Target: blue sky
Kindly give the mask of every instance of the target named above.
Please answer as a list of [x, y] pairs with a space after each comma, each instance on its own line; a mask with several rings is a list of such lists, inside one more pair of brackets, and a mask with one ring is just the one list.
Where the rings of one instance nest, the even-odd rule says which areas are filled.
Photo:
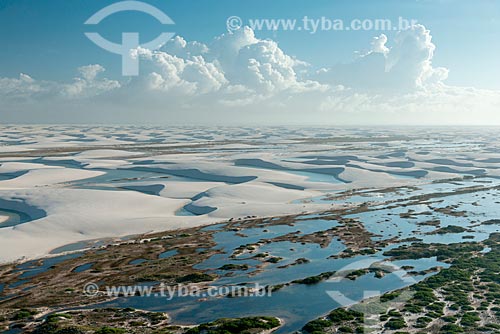
[[[284, 122], [300, 124], [500, 124], [500, 69], [498, 58], [500, 51], [500, 1], [490, 0], [359, 0], [355, 1], [311, 0], [143, 0], [167, 14], [176, 24], [165, 26], [147, 14], [136, 12], [121, 12], [108, 17], [96, 26], [83, 25], [95, 12], [119, 0], [0, 0], [0, 122], [153, 122], [200, 123], [221, 122], [277, 124]], [[399, 17], [416, 20], [418, 24], [408, 29], [381, 31], [319, 31], [313, 35], [307, 31], [255, 31], [245, 28], [228, 34], [226, 21], [229, 16], [239, 16], [246, 25], [252, 19], [295, 19], [299, 21], [303, 18], [341, 20], [347, 23], [354, 19], [387, 19], [397, 23]], [[84, 32], [97, 32], [109, 41], [120, 42], [123, 32], [138, 32], [142, 42], [151, 41], [161, 32], [175, 32], [176, 36], [160, 50], [130, 49], [140, 62], [140, 75], [136, 77], [123, 76], [120, 56], [101, 49], [85, 36]]]
[[[226, 31], [225, 21], [228, 16], [237, 15], [244, 19], [253, 18], [301, 18], [305, 15], [312, 17], [324, 16], [349, 20], [353, 18], [383, 18], [396, 19], [400, 16], [416, 19], [432, 31], [434, 41], [438, 46], [433, 60], [436, 65], [450, 68], [448, 83], [486, 88], [500, 88], [500, 69], [498, 58], [500, 51], [500, 1], [468, 1], [437, 0], [433, 1], [383, 0], [336, 1], [332, 0], [260, 0], [246, 1], [222, 0], [212, 1], [190, 0], [152, 0], [146, 1], [161, 9], [177, 23], [171, 30], [188, 40], [207, 42]], [[0, 0], [0, 38], [4, 49], [0, 56], [0, 76], [16, 76], [20, 72], [48, 79], [62, 79], [75, 74], [76, 67], [92, 63], [101, 63], [115, 77], [120, 68], [115, 56], [105, 52], [89, 42], [82, 33], [89, 28], [81, 24], [99, 9], [115, 1], [105, 0]], [[276, 34], [261, 32], [255, 34], [262, 38], [274, 38], [287, 53], [318, 66], [327, 66], [351, 60], [355, 51], [362, 50], [376, 33], [372, 31], [322, 32], [312, 35], [306, 32], [280, 32]], [[148, 15], [139, 13], [119, 13], [105, 20], [95, 30], [110, 39], [118, 41], [122, 30], [139, 31], [145, 39], [151, 39], [164, 28]]]

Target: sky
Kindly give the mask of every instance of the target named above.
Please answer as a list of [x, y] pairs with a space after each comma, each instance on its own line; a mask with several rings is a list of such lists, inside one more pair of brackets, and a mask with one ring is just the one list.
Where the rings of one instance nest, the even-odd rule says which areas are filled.
[[[500, 116], [496, 111], [500, 105], [500, 42], [500, 2], [493, 0], [468, 1], [450, 0], [369, 0], [347, 1], [323, 0], [252, 0], [144, 0], [172, 19], [174, 24], [165, 25], [146, 13], [134, 11], [116, 12], [95, 25], [84, 25], [85, 21], [101, 9], [121, 1], [101, 0], [0, 0], [0, 123], [102, 123], [225, 124], [388, 124], [500, 124]], [[139, 63], [138, 76], [123, 76], [122, 57], [98, 46], [88, 39], [85, 32], [96, 32], [109, 41], [120, 43], [124, 32], [138, 32], [141, 44], [153, 40], [162, 32], [174, 33], [172, 38], [159, 49], [141, 47], [130, 51]], [[314, 20], [342, 21], [346, 27], [354, 21], [390, 20], [395, 26], [401, 18], [417, 22], [412, 27], [381, 29], [306, 30], [303, 25], [304, 17]], [[251, 24], [260, 19], [294, 20], [298, 22], [294, 29], [258, 29]], [[241, 29], [228, 29], [228, 17], [238, 16]]]

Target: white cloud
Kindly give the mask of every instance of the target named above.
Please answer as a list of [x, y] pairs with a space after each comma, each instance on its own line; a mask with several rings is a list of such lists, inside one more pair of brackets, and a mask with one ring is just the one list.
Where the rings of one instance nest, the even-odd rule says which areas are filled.
[[0, 78], [0, 101], [9, 101], [16, 103], [26, 101], [30, 102], [45, 98], [46, 96], [50, 96], [54, 89], [54, 83], [49, 82], [37, 81], [27, 74], [21, 73], [18, 78]]
[[395, 38], [395, 44], [387, 55], [387, 72], [393, 75], [395, 83], [401, 83], [408, 88], [425, 88], [426, 85], [438, 84], [446, 80], [448, 73], [448, 69], [440, 67], [435, 69], [432, 65], [432, 60], [436, 46], [432, 42], [432, 37], [429, 30], [425, 29], [423, 25], [415, 25], [410, 29], [399, 32]]
[[399, 93], [413, 91], [419, 89], [427, 89], [431, 86], [442, 84], [448, 75], [448, 69], [440, 67], [436, 68], [432, 66], [432, 60], [435, 48], [429, 31], [423, 25], [415, 25], [409, 29], [398, 32], [394, 40], [394, 45], [390, 48], [386, 45], [388, 41], [387, 37], [383, 34], [372, 40], [370, 52], [360, 57], [350, 64], [344, 64], [320, 71], [313, 78], [333, 84], [341, 84], [364, 91], [387, 92]]
[[180, 36], [176, 36], [169, 41], [160, 49], [164, 52], [181, 58], [188, 58], [193, 56], [197, 56], [205, 54], [208, 52], [208, 48], [205, 44], [194, 41], [189, 43]]
[[375, 94], [364, 92], [356, 92], [352, 90], [346, 90], [329, 96], [322, 101], [320, 109], [323, 113], [334, 115], [338, 124], [417, 124], [421, 125], [444, 124], [473, 125], [500, 124], [500, 116], [497, 111], [500, 106], [500, 92], [489, 90], [460, 87], [444, 86], [431, 90], [419, 90], [402, 94]]
[[68, 84], [63, 84], [61, 87], [61, 96], [68, 98], [84, 98], [97, 96], [112, 90], [120, 88], [121, 86], [119, 82], [114, 80], [110, 80], [106, 78], [102, 79], [98, 79], [98, 75], [106, 70], [101, 65], [96, 64], [79, 67], [78, 70], [81, 77], [76, 77], [72, 83]]
[[386, 44], [388, 40], [387, 36], [384, 34], [379, 35], [381, 36], [377, 36], [373, 38], [371, 44], [372, 48], [371, 50], [372, 52], [385, 54], [389, 52], [389, 48], [386, 45]]
[[217, 39], [213, 47], [213, 56], [217, 61], [231, 83], [243, 85], [262, 94], [272, 94], [290, 88], [302, 86], [307, 83], [298, 80], [296, 75], [295, 66], [300, 65], [297, 61], [284, 53], [274, 41], [257, 39], [250, 28], [246, 27], [230, 34], [226, 34]]
[[[250, 28], [246, 27], [232, 33], [224, 34], [214, 40], [210, 45], [194, 42], [187, 43], [184, 39], [177, 37], [170, 41], [159, 51], [152, 51], [144, 49], [136, 50], [135, 55], [141, 58], [146, 68], [147, 86], [153, 90], [174, 91], [188, 95], [206, 94], [216, 92], [224, 93], [228, 91], [234, 91], [231, 86], [245, 87], [245, 93], [253, 92], [257, 95], [270, 96], [287, 89], [297, 91], [315, 89], [320, 87], [319, 83], [297, 79], [296, 68], [303, 67], [304, 63], [297, 60], [284, 53], [275, 41], [258, 39]], [[143, 77], [135, 80], [142, 81]]]
[[16, 120], [16, 113], [44, 118], [48, 111], [70, 120], [98, 121], [102, 119], [125, 122], [129, 121], [166, 122], [174, 119], [181, 122], [226, 122], [232, 120], [259, 122], [334, 123], [426, 123], [481, 122], [500, 123], [500, 118], [495, 112], [500, 106], [500, 92], [447, 86], [448, 69], [432, 65], [435, 48], [430, 32], [419, 24], [396, 35], [392, 41], [384, 33], [373, 38], [369, 51], [352, 62], [311, 73], [311, 66], [287, 54], [274, 41], [257, 38], [251, 29], [246, 28], [217, 37], [210, 43], [189, 42], [178, 36], [167, 43], [161, 50], [155, 51], [144, 49], [135, 50], [135, 56], [140, 58], [140, 76], [118, 82], [102, 77], [105, 69], [98, 64], [79, 67], [79, 76], [68, 83], [40, 81], [22, 73], [19, 78], [0, 78], [0, 110], [10, 112], [8, 119]]
[[149, 77], [148, 85], [150, 89], [166, 91], [172, 90], [189, 95], [204, 94], [218, 90], [227, 83], [224, 73], [213, 63], [208, 62], [200, 55], [182, 58], [163, 52], [140, 49], [138, 52], [139, 57], [144, 60], [149, 61], [148, 67], [152, 72], [145, 76]]
[[79, 67], [78, 70], [84, 80], [89, 81], [94, 81], [98, 74], [105, 71], [105, 70], [101, 65], [95, 64], [94, 65], [90, 65]]

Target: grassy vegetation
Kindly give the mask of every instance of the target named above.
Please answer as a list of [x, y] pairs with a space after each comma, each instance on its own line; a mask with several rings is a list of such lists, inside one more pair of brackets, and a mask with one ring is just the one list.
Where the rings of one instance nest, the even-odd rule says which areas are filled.
[[36, 312], [32, 310], [26, 309], [21, 309], [13, 316], [11, 320], [17, 321], [20, 320], [26, 320], [32, 318], [32, 316], [36, 314]]
[[248, 270], [249, 268], [250, 267], [246, 264], [226, 264], [220, 267], [219, 266], [219, 270], [231, 271], [236, 270]]
[[465, 253], [469, 253], [481, 251], [484, 247], [479, 244], [470, 242], [451, 244], [428, 244], [420, 242], [417, 242], [410, 245], [403, 245], [385, 252], [383, 254], [384, 256], [388, 256], [395, 260], [417, 259], [426, 258], [437, 257], [438, 261], [446, 261], [458, 258]]
[[450, 226], [443, 227], [429, 233], [427, 234], [439, 234], [458, 233], [462, 233], [467, 231], [469, 230], [465, 228], [460, 226], [452, 225], [448, 225]]
[[292, 281], [292, 283], [301, 284], [311, 285], [319, 283], [324, 280], [328, 279], [333, 276], [336, 272], [325, 272], [318, 275], [309, 277], [302, 279]]
[[190, 329], [185, 332], [187, 334], [227, 334], [250, 333], [251, 330], [260, 329], [269, 330], [280, 326], [280, 323], [278, 319], [273, 317], [246, 317], [248, 318], [232, 319], [221, 319], [216, 321], [199, 325]]
[[94, 333], [97, 334], [121, 334], [126, 333], [126, 331], [125, 329], [110, 327], [109, 327], [106, 326], [99, 329]]
[[164, 313], [143, 311], [130, 308], [104, 308], [91, 310], [77, 310], [64, 313], [56, 313], [48, 316], [32, 330], [24, 330], [23, 333], [40, 334], [159, 334], [215, 334], [258, 333], [264, 330], [271, 330], [280, 326], [279, 319], [272, 317], [252, 317], [232, 319], [222, 319], [192, 327], [173, 326], [168, 323], [168, 318]]
[[[448, 261], [451, 266], [409, 288], [385, 294], [379, 299], [383, 303], [395, 301], [391, 306], [396, 305], [398, 309], [390, 309], [379, 313], [379, 325], [393, 333], [441, 333], [445, 334], [464, 333], [500, 333], [500, 233], [490, 235], [487, 240], [481, 243], [443, 244], [430, 244], [414, 243], [408, 246], [401, 246], [386, 252], [385, 255], [398, 259], [412, 259], [436, 256], [440, 259]], [[302, 329], [307, 333], [317, 334], [341, 332], [340, 327], [355, 333], [363, 325], [362, 316], [355, 316], [352, 309], [337, 309], [325, 317], [311, 321]], [[410, 294], [411, 298], [397, 302], [402, 292]], [[487, 253], [479, 253], [486, 245], [492, 250]], [[377, 309], [368, 302], [364, 309]]]
[[214, 276], [204, 273], [192, 273], [176, 279], [177, 284], [178, 283], [196, 283], [209, 281], [213, 281], [215, 278]]
[[271, 257], [267, 259], [266, 258], [266, 262], [273, 263], [277, 263], [281, 261], [283, 259], [280, 257]]
[[345, 309], [336, 309], [331, 312], [324, 318], [314, 320], [306, 324], [306, 325], [301, 329], [307, 333], [318, 334], [322, 333], [328, 329], [333, 327], [338, 328], [341, 332], [348, 333], [348, 332], [353, 333], [362, 333], [363, 331], [362, 325], [364, 320], [364, 316], [363, 313], [357, 311]]

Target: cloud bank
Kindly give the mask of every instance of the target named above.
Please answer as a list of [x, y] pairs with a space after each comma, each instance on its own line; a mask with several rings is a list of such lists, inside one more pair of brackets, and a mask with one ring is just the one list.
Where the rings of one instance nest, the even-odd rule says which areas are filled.
[[496, 112], [500, 104], [500, 92], [447, 85], [448, 69], [432, 65], [435, 48], [430, 31], [420, 24], [398, 33], [391, 42], [384, 34], [373, 38], [369, 51], [349, 63], [316, 70], [313, 66], [285, 53], [275, 41], [259, 39], [249, 27], [217, 37], [210, 43], [188, 42], [178, 35], [159, 50], [138, 49], [133, 51], [134, 56], [140, 58], [140, 76], [119, 81], [104, 78], [105, 70], [99, 63], [78, 68], [78, 76], [66, 83], [40, 80], [23, 73], [17, 78], [0, 78], [0, 118], [5, 122], [28, 121], [50, 123], [94, 122], [135, 123], [200, 123], [239, 124], [243, 123], [356, 124], [500, 124], [500, 117]]

